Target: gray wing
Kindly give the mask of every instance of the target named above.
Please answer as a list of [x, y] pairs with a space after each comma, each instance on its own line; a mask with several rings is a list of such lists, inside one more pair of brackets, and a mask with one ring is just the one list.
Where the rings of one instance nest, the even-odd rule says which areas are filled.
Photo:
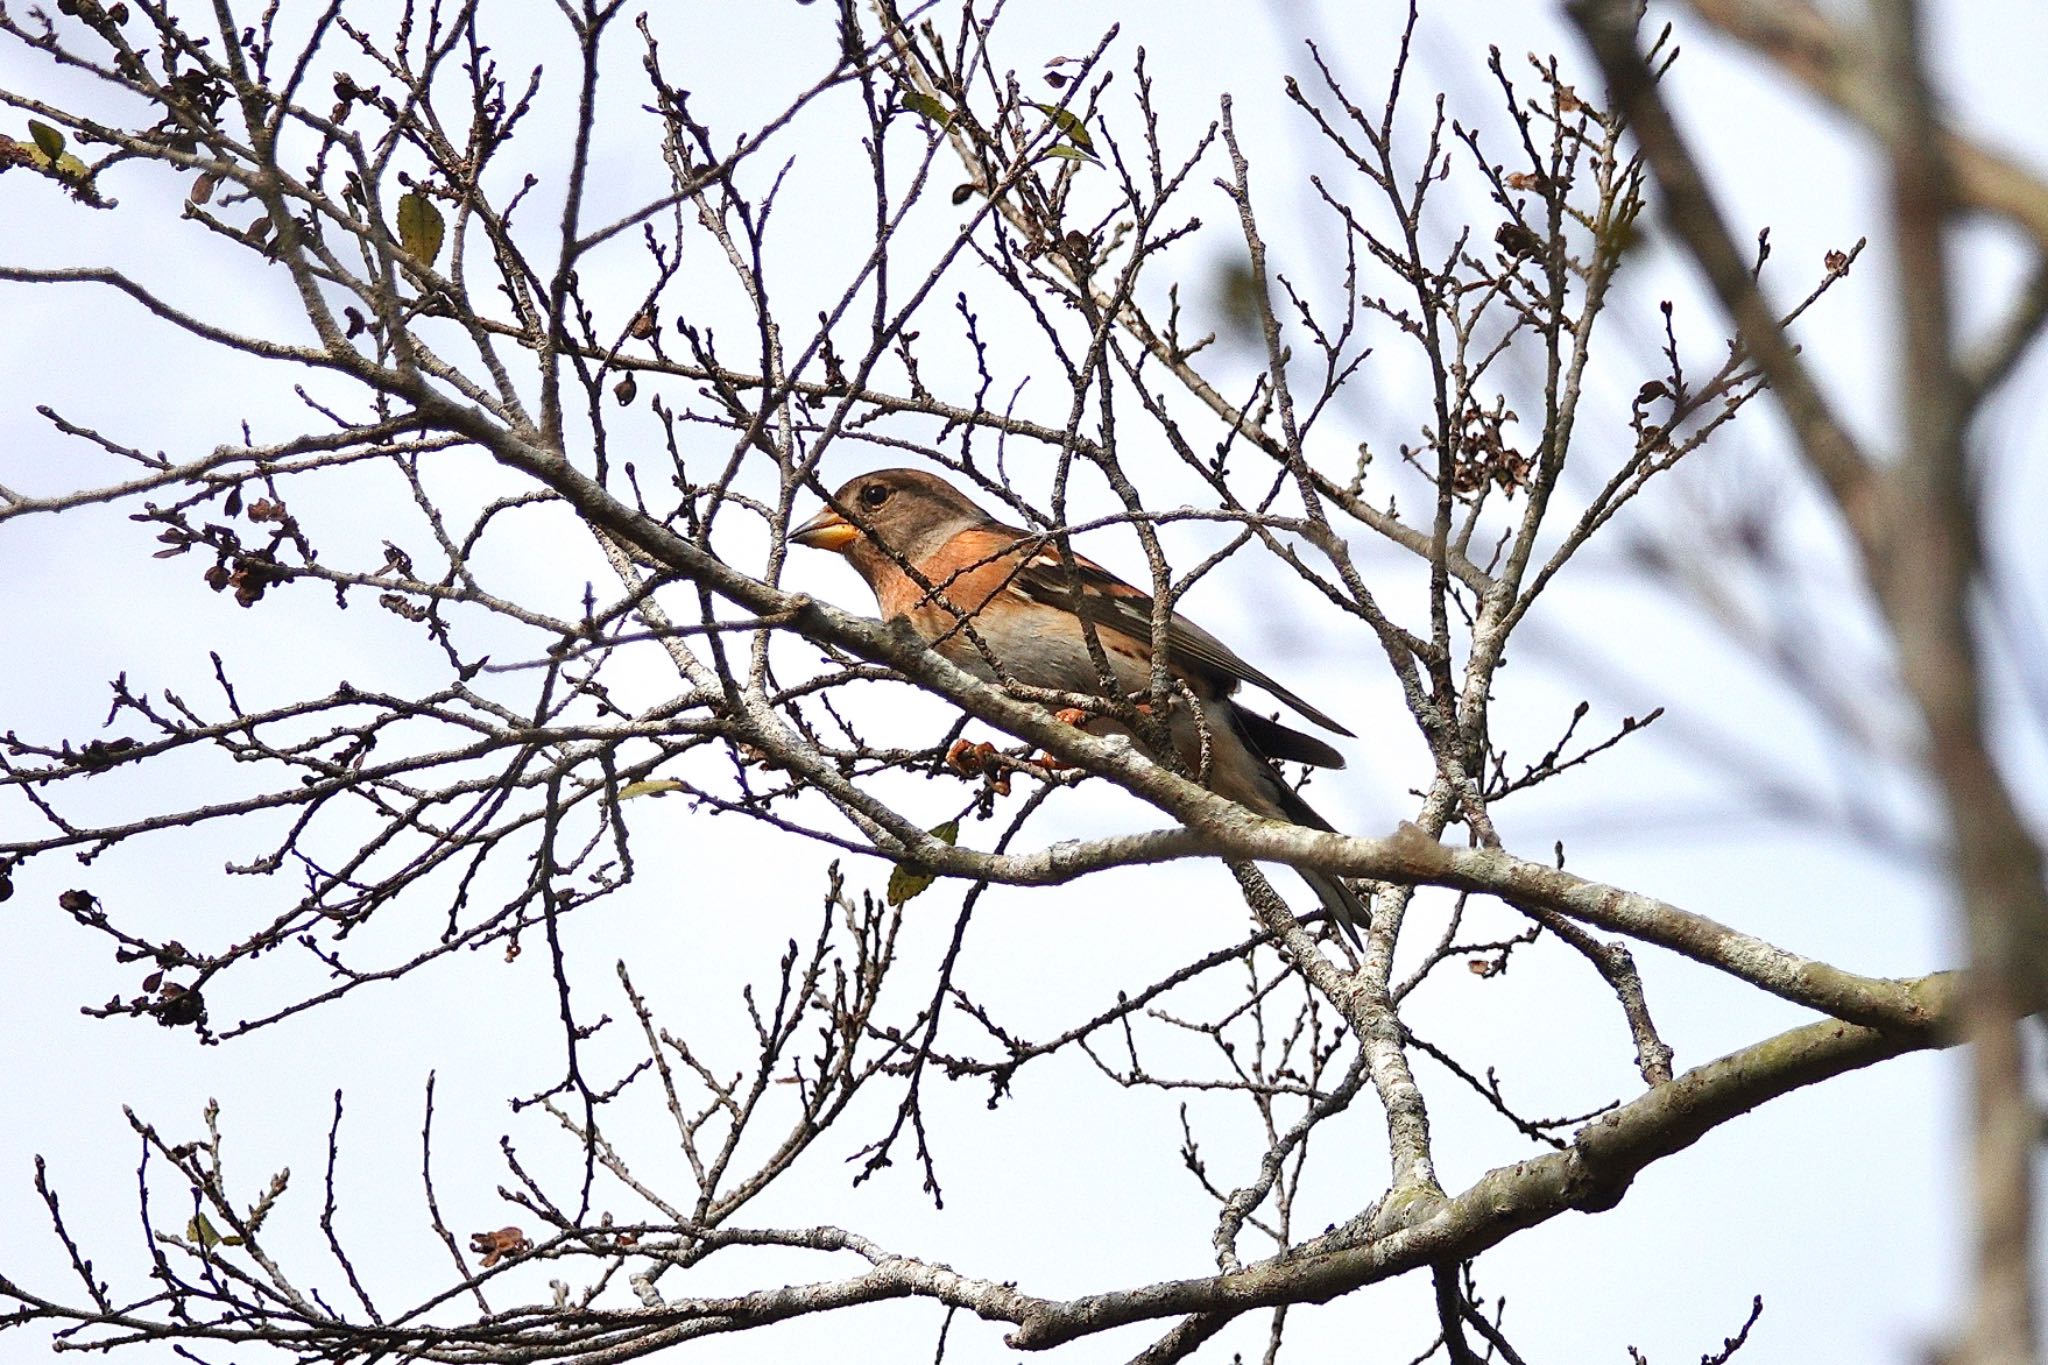
[[[1153, 599], [1082, 556], [1073, 555], [1071, 566], [1061, 563], [1055, 550], [1048, 546], [1019, 569], [1013, 585], [1029, 599], [1079, 611], [1081, 617], [1139, 642], [1150, 641]], [[1169, 623], [1170, 660], [1190, 670], [1260, 687], [1317, 725], [1350, 738], [1354, 733], [1245, 660], [1205, 630], [1175, 612]], [[1271, 722], [1253, 723], [1270, 739], [1273, 731], [1294, 736], [1339, 761], [1321, 766], [1341, 766], [1341, 756], [1316, 741]], [[1261, 745], [1273, 757], [1292, 756], [1271, 746]], [[1276, 748], [1283, 751], [1289, 747], [1283, 740]]]

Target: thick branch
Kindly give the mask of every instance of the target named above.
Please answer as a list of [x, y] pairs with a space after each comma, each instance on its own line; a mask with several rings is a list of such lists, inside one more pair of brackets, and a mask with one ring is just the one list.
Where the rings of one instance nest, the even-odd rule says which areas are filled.
[[2048, 963], [2048, 897], [2042, 891], [2042, 858], [1992, 758], [1969, 597], [1980, 572], [1977, 522], [1965, 452], [1966, 406], [1954, 354], [1945, 231], [1952, 185], [1922, 61], [1918, 10], [1911, 0], [1886, 0], [1874, 7], [1898, 117], [1888, 126], [1901, 304], [1904, 454], [1892, 476], [1896, 529], [1891, 555], [1869, 566], [1897, 636], [1904, 679], [1926, 719], [1931, 769], [1946, 796], [1953, 864], [1971, 947], [1969, 1006], [1975, 1121], [1975, 1283], [1964, 1357], [1969, 1365], [2025, 1365], [2036, 1358], [2031, 1245], [2034, 1124], [2018, 1016], [2041, 1006]]
[[[1596, 1211], [1614, 1206], [1638, 1172], [1662, 1157], [1681, 1151], [1721, 1124], [1795, 1089], [1935, 1044], [1932, 1039], [1824, 1021], [1786, 1032], [1693, 1070], [1591, 1123], [1569, 1149], [1491, 1171], [1443, 1204], [1428, 1220], [1370, 1243], [1304, 1257], [1275, 1260], [1235, 1274], [1164, 1283], [1137, 1290], [1033, 1307], [1009, 1341], [1020, 1348], [1042, 1349], [1123, 1324], [1171, 1315], [1229, 1313], [1286, 1303], [1319, 1302], [1427, 1265], [1469, 1259], [1516, 1233], [1568, 1210]], [[1955, 1006], [1952, 981], [1932, 977], [1914, 986], [1931, 1016], [1945, 1021]]]

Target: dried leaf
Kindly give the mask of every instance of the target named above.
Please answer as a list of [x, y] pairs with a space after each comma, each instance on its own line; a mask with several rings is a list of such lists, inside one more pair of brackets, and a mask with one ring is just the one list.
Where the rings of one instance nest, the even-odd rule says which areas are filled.
[[430, 614], [426, 608], [395, 592], [387, 592], [379, 596], [378, 601], [381, 606], [407, 620], [417, 623], [426, 621]]
[[471, 1234], [470, 1250], [483, 1256], [481, 1264], [485, 1268], [491, 1268], [502, 1258], [518, 1255], [530, 1250], [533, 1245], [518, 1226], [507, 1226], [494, 1231]]
[[1520, 259], [1530, 259], [1542, 256], [1545, 250], [1544, 242], [1535, 232], [1518, 223], [1508, 222], [1500, 225], [1495, 234], [1494, 240], [1508, 256]]

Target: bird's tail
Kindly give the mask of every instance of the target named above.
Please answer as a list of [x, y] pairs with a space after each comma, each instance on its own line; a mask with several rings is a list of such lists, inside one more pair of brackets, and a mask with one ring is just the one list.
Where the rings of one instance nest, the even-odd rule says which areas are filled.
[[1342, 880], [1330, 874], [1305, 870], [1301, 874], [1318, 896], [1328, 913], [1352, 944], [1362, 952], [1364, 948], [1359, 925], [1369, 920], [1369, 912], [1360, 897]]
[[[1354, 946], [1363, 949], [1360, 926], [1369, 922], [1369, 911], [1360, 897], [1344, 880], [1334, 875], [1314, 870], [1300, 869], [1301, 875], [1318, 897], [1328, 914]], [[1268, 786], [1271, 799], [1287, 820], [1294, 824], [1329, 832], [1336, 832], [1334, 827], [1318, 813], [1289, 785], [1275, 773]]]

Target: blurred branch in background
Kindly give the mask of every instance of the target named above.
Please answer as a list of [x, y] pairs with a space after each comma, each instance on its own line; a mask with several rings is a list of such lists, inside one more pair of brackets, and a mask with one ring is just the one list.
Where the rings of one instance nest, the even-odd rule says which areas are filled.
[[1896, 644], [1901, 675], [1922, 716], [1926, 765], [1943, 797], [1951, 884], [1968, 931], [1971, 955], [1965, 1013], [1973, 1052], [1976, 1242], [1974, 1299], [1956, 1359], [1978, 1365], [2023, 1365], [2038, 1358], [2034, 1296], [2034, 1166], [2041, 1125], [2030, 1090], [2023, 1029], [2048, 1002], [2048, 899], [2041, 853], [1994, 758], [1984, 680], [1990, 665], [1973, 608], [1982, 586], [1980, 483], [1971, 478], [1967, 453], [1974, 405], [2037, 335], [2045, 319], [2030, 287], [1976, 383], [1968, 382], [1953, 333], [1945, 232], [1959, 205], [2012, 213], [2048, 244], [2027, 208], [2048, 185], [1944, 130], [1934, 115], [1914, 0], [1877, 0], [1868, 31], [1852, 37], [1800, 6], [1768, 21], [1752, 6], [1698, 3], [1697, 8], [1800, 74], [1880, 136], [1891, 161], [1892, 242], [1898, 269], [1901, 410], [1892, 452], [1874, 460], [1844, 430], [1795, 349], [1785, 345], [1636, 43], [1633, 5], [1580, 0], [1572, 8], [1665, 194], [1665, 219], [1709, 280], [1789, 411], [1798, 447], [1837, 503]]

